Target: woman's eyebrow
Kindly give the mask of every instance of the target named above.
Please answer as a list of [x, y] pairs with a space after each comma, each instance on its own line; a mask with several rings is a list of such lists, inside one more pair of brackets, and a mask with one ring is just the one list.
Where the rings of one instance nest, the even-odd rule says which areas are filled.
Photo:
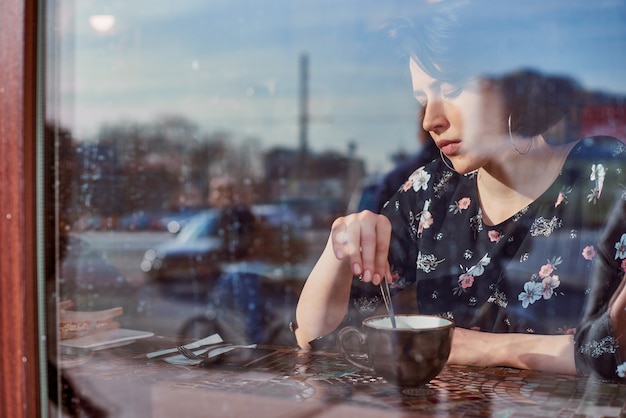
[[[436, 80], [432, 82], [431, 82], [429, 86], [429, 90], [434, 91], [438, 91], [441, 87], [442, 84], [445, 84], [442, 81]], [[423, 90], [417, 90], [413, 89], [413, 95], [416, 97], [421, 97], [426, 96], [426, 92]]]

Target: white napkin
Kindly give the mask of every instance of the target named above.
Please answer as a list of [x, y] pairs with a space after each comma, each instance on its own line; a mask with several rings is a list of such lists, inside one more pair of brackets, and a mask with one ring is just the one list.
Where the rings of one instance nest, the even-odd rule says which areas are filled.
[[[188, 344], [183, 346], [189, 349], [194, 349], [205, 346], [210, 345], [221, 343], [224, 342], [220, 335], [216, 333], [204, 338]], [[145, 354], [148, 358], [152, 358], [169, 354], [178, 353], [178, 349], [176, 347], [168, 349], [161, 350]], [[207, 349], [205, 352], [209, 350]]]

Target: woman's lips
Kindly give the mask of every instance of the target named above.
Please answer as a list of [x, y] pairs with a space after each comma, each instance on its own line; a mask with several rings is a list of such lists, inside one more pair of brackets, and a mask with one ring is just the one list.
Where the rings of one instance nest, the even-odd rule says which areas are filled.
[[456, 154], [460, 146], [460, 142], [443, 142], [439, 144], [438, 145], [440, 149], [446, 156], [450, 156]]

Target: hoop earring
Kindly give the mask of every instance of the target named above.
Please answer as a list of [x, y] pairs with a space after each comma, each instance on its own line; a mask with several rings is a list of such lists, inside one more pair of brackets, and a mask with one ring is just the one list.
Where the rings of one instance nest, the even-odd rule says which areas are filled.
[[527, 148], [524, 152], [521, 152], [517, 147], [514, 142], [512, 133], [511, 124], [511, 115], [512, 117], [511, 113], [508, 118], [508, 128], [509, 138], [512, 145], [515, 150], [519, 155], [523, 155], [527, 154], [530, 150], [533, 144], [532, 137]]
[[443, 154], [440, 148], [440, 155], [442, 162], [443, 160], [444, 165], [454, 172], [456, 172], [456, 171], [446, 160], [446, 159]]

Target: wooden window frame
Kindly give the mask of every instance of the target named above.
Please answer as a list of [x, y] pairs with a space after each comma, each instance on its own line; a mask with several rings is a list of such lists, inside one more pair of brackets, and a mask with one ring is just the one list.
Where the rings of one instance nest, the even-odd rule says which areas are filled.
[[0, 15], [0, 103], [0, 187], [2, 195], [0, 199], [0, 416], [16, 418], [42, 416], [42, 407], [40, 386], [37, 269], [36, 214], [36, 186], [37, 82], [37, 48], [38, 2], [34, 0], [3, 0]]

